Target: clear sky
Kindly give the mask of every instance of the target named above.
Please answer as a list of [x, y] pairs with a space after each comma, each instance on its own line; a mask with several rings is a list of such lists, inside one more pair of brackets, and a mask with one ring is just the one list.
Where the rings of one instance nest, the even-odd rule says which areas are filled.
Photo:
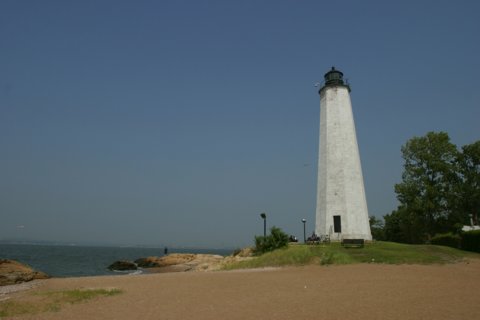
[[314, 86], [333, 65], [342, 71], [353, 87], [351, 94], [370, 214], [380, 217], [397, 207], [393, 185], [401, 180], [402, 162], [400, 148], [409, 138], [431, 131], [446, 131], [458, 147], [479, 140], [480, 96], [478, 77], [480, 70], [480, 1], [100, 1], [33, 1], [1, 0], [0, 5], [0, 239], [22, 238], [79, 243], [144, 244], [164, 246], [237, 247], [252, 244], [254, 235], [264, 232], [259, 214], [266, 211], [268, 226], [275, 225], [302, 238], [302, 218], [307, 219], [307, 233], [314, 229], [319, 122], [319, 96]]

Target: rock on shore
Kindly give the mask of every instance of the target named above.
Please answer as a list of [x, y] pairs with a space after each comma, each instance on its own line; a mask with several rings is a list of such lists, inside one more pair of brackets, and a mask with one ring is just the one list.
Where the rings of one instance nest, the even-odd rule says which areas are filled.
[[13, 260], [5, 259], [0, 259], [0, 286], [16, 284], [29, 281], [36, 279], [46, 279], [50, 277], [43, 272], [37, 271], [25, 265]]
[[110, 270], [124, 271], [129, 270], [137, 270], [137, 266], [135, 263], [128, 261], [117, 261], [113, 263], [107, 268]]
[[142, 258], [135, 261], [138, 266], [144, 268], [152, 268], [160, 272], [173, 272], [196, 271], [217, 270], [225, 257], [224, 256], [207, 254], [171, 254], [163, 257], [152, 257]]
[[136, 270], [138, 268], [146, 269], [150, 272], [157, 272], [161, 273], [168, 272], [210, 271], [219, 270], [225, 265], [231, 263], [251, 259], [252, 257], [252, 248], [246, 248], [241, 250], [237, 250], [233, 255], [226, 257], [220, 255], [208, 254], [175, 253], [160, 257], [152, 256], [138, 259], [133, 262], [127, 261], [116, 261], [107, 268], [113, 270]]

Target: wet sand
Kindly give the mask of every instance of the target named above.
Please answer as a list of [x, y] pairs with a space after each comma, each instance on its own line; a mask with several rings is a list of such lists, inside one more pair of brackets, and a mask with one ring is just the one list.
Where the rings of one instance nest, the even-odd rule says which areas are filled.
[[124, 293], [111, 297], [98, 298], [85, 303], [65, 306], [58, 312], [18, 317], [14, 319], [132, 319], [260, 319], [371, 319], [480, 319], [480, 307], [478, 303], [478, 294], [480, 287], [480, 259], [453, 264], [441, 265], [397, 265], [363, 264], [340, 266], [310, 266], [275, 269], [217, 272], [168, 273], [129, 276], [116, 276], [54, 279], [44, 280], [42, 284], [29, 291], [16, 294], [26, 294], [37, 291], [83, 288], [120, 288]]

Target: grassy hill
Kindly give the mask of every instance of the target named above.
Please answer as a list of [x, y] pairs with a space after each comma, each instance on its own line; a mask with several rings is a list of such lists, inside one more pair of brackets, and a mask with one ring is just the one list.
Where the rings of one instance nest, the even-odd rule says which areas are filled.
[[286, 248], [273, 251], [254, 258], [251, 260], [232, 263], [226, 266], [225, 269], [254, 268], [274, 266], [303, 265], [312, 264], [326, 265], [334, 264], [370, 263], [405, 264], [417, 264], [450, 263], [459, 261], [465, 258], [480, 258], [480, 254], [463, 251], [448, 247], [431, 245], [412, 245], [388, 242], [374, 242], [376, 243], [367, 244], [362, 248], [343, 248], [340, 243], [334, 243], [323, 245], [290, 245]]

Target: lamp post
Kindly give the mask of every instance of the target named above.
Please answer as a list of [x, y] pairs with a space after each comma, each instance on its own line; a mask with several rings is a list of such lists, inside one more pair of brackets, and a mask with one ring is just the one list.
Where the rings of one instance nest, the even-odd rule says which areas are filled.
[[265, 213], [261, 213], [260, 215], [264, 222], [264, 237], [266, 237], [266, 215]]
[[305, 244], [306, 242], [306, 219], [302, 219], [301, 222], [302, 220], [303, 226], [304, 242]]

